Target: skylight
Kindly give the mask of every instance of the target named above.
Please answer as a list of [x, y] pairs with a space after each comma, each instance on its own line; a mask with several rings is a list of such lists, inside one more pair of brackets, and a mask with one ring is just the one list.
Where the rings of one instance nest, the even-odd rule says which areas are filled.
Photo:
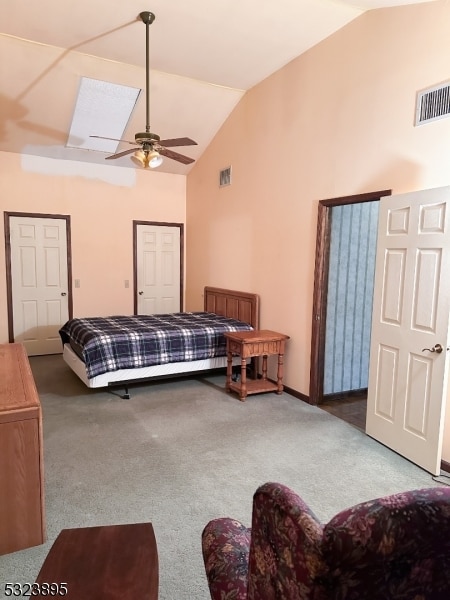
[[100, 151], [108, 153], [114, 153], [119, 145], [118, 141], [105, 140], [88, 137], [92, 135], [96, 135], [120, 139], [123, 133], [138, 99], [141, 89], [111, 83], [82, 76], [80, 84], [77, 101], [66, 147]]

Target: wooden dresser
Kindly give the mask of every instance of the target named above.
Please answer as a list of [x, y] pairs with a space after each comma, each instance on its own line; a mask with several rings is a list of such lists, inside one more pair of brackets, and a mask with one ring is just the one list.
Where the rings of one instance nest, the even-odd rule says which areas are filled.
[[43, 543], [46, 537], [45, 528], [42, 415], [41, 407], [27, 354], [22, 344], [0, 344], [0, 555], [13, 552]]

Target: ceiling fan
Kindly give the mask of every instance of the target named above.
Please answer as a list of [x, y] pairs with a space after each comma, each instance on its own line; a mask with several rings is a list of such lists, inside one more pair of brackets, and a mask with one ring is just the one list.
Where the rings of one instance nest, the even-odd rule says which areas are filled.
[[106, 160], [116, 159], [126, 155], [134, 153], [131, 158], [136, 164], [145, 168], [154, 168], [160, 166], [163, 161], [163, 156], [187, 165], [193, 163], [194, 159], [169, 149], [172, 147], [194, 145], [198, 143], [187, 137], [161, 140], [159, 135], [150, 132], [149, 115], [150, 117], [150, 79], [149, 56], [149, 27], [155, 19], [155, 15], [151, 12], [145, 11], [138, 15], [146, 26], [146, 123], [145, 132], [136, 133], [134, 142], [126, 140], [106, 137], [95, 135], [91, 135], [90, 137], [115, 141], [122, 142], [133, 145], [133, 148], [107, 156]]

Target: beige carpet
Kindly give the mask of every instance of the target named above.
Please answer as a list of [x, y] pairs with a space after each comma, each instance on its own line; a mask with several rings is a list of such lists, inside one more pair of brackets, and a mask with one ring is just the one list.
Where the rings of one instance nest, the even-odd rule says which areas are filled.
[[160, 564], [160, 600], [209, 600], [202, 559], [200, 536], [204, 525], [215, 516], [231, 516], [250, 524], [252, 496], [257, 486], [267, 481], [279, 481], [291, 487], [309, 503], [319, 518], [327, 520], [340, 510], [360, 501], [404, 490], [437, 485], [430, 475], [342, 421], [289, 395], [266, 394], [250, 396], [244, 404], [224, 391], [224, 375], [168, 380], [131, 387], [131, 400], [122, 400], [116, 391], [89, 391], [67, 367], [60, 356], [31, 358], [31, 363], [43, 407], [46, 498], [48, 541], [44, 545], [0, 557], [0, 582], [14, 582], [33, 582], [52, 543], [62, 528], [152, 521], [157, 539]]

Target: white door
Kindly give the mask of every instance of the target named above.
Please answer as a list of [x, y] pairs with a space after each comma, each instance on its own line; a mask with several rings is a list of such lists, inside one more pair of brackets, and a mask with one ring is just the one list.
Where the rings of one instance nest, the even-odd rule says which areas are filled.
[[383, 197], [380, 202], [380, 210], [374, 294], [366, 433], [433, 474], [439, 474], [441, 457], [447, 387], [450, 296], [450, 186], [395, 196]]
[[180, 230], [179, 226], [163, 225], [154, 225], [138, 224], [137, 229], [136, 241], [137, 251], [137, 310], [138, 314], [156, 314], [176, 312], [180, 312]]
[[37, 355], [61, 353], [61, 341], [58, 331], [62, 324], [68, 320], [68, 280], [66, 219], [10, 216], [11, 267], [11, 280], [13, 315], [13, 327], [14, 341], [23, 343], [29, 355]]

